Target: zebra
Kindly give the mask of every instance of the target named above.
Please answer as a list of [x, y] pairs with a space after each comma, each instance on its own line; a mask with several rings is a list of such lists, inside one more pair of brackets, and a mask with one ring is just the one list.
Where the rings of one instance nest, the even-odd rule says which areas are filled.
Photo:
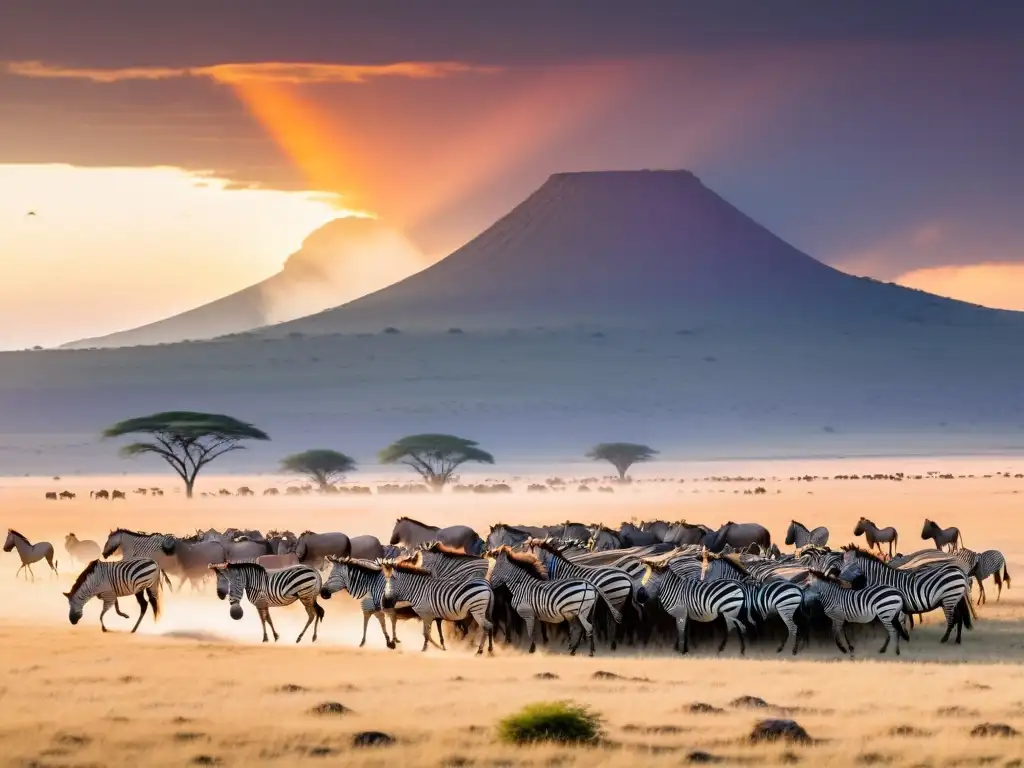
[[868, 584], [879, 584], [895, 588], [904, 596], [904, 612], [908, 614], [921, 614], [942, 607], [946, 620], [946, 630], [941, 639], [942, 644], [947, 642], [954, 626], [957, 630], [956, 644], [960, 644], [963, 625], [972, 628], [972, 609], [968, 596], [968, 578], [961, 566], [950, 564], [941, 564], [915, 571], [910, 571], [893, 568], [873, 554], [854, 545], [844, 546], [844, 568], [841, 577], [855, 567], [863, 574]]
[[[562, 555], [563, 547], [556, 546], [551, 540], [531, 539], [524, 543], [541, 561], [547, 570], [549, 581], [556, 581], [570, 579], [583, 579], [591, 582], [605, 598], [621, 615], [628, 605], [632, 607], [636, 614], [640, 613], [640, 605], [647, 600], [646, 588], [634, 582], [627, 570], [613, 566], [589, 567], [575, 563]], [[611, 641], [611, 650], [616, 650], [619, 638], [624, 628], [622, 623], [618, 623]]]
[[266, 627], [269, 623], [276, 643], [279, 638], [270, 616], [269, 608], [289, 605], [297, 600], [301, 601], [309, 619], [295, 641], [300, 642], [307, 629], [313, 624], [312, 642], [316, 642], [318, 625], [324, 616], [324, 611], [317, 602], [322, 586], [322, 579], [319, 572], [309, 566], [299, 565], [271, 572], [254, 563], [224, 563], [210, 566], [217, 578], [217, 594], [219, 599], [229, 598], [231, 618], [238, 620], [244, 615], [240, 603], [243, 593], [256, 608], [260, 617], [263, 631], [263, 642], [268, 642]]
[[785, 542], [786, 545], [792, 545], [799, 549], [808, 545], [823, 546], [827, 545], [829, 537], [829, 531], [826, 527], [822, 526], [813, 529], [809, 529], [801, 523], [792, 519], [787, 531]]
[[978, 553], [962, 548], [952, 554], [955, 559], [967, 566], [970, 576], [978, 582], [979, 591], [978, 604], [986, 603], [987, 599], [983, 582], [990, 576], [994, 577], [997, 588], [997, 601], [1000, 600], [1003, 580], [1010, 588], [1010, 576], [1008, 572], [1004, 556], [997, 550], [988, 550]]
[[[595, 607], [601, 594], [590, 581], [579, 579], [549, 581], [547, 571], [542, 563], [532, 554], [515, 552], [506, 545], [486, 553], [493, 562], [489, 578], [492, 587], [506, 586], [510, 590], [512, 607], [526, 624], [526, 632], [531, 641], [529, 653], [536, 652], [535, 629], [538, 621], [556, 624], [578, 622], [583, 629], [575, 644], [571, 642], [572, 629], [570, 625], [570, 654], [574, 656], [585, 634], [589, 642], [590, 656], [594, 655], [595, 650], [592, 620]], [[607, 604], [613, 618], [618, 622], [621, 618], [614, 606]]]
[[9, 552], [13, 549], [16, 549], [21, 560], [21, 565], [16, 573], [16, 579], [22, 570], [26, 570], [26, 581], [31, 575], [31, 579], [34, 583], [34, 575], [30, 565], [44, 559], [55, 576], [59, 576], [53, 546], [48, 542], [42, 541], [32, 544], [24, 535], [13, 529], [9, 529], [3, 548], [3, 552]]
[[[320, 592], [322, 599], [329, 599], [336, 591], [347, 590], [352, 597], [360, 601], [360, 607], [363, 613], [363, 633], [359, 648], [365, 645], [367, 628], [371, 616], [375, 616], [378, 620], [388, 648], [394, 650], [399, 642], [396, 629], [397, 619], [409, 607], [405, 604], [399, 603], [386, 610], [382, 607], [384, 593], [385, 581], [379, 564], [371, 561], [327, 556], [327, 560], [331, 563], [332, 569]], [[392, 624], [392, 634], [388, 635], [385, 620], [385, 614], [390, 616]], [[437, 627], [443, 643], [441, 620], [437, 620]]]
[[889, 558], [894, 555], [894, 547], [898, 546], [898, 532], [894, 527], [878, 528], [873, 521], [861, 516], [853, 532], [854, 536], [864, 535], [867, 541], [869, 549], [877, 548], [880, 555], [882, 551], [881, 544], [886, 542], [889, 546]]
[[704, 623], [711, 622], [721, 616], [726, 623], [726, 631], [718, 650], [720, 654], [727, 643], [729, 631], [735, 629], [739, 638], [741, 655], [745, 654], [746, 609], [747, 595], [743, 587], [733, 579], [721, 579], [713, 581], [701, 581], [697, 578], [683, 578], [666, 563], [653, 560], [645, 560], [645, 570], [644, 584], [651, 599], [657, 599], [665, 611], [675, 619], [678, 633], [676, 649], [685, 655], [689, 650], [686, 634], [686, 626], [689, 619]]
[[[904, 597], [896, 588], [880, 585], [864, 586], [866, 577], [862, 574], [851, 584], [821, 571], [811, 570], [804, 594], [805, 602], [818, 602], [827, 617], [832, 620], [833, 637], [840, 652], [853, 655], [854, 647], [846, 631], [847, 622], [866, 624], [877, 618], [886, 630], [887, 637], [879, 653], [885, 653], [891, 641], [895, 640], [895, 654], [900, 655], [900, 638], [909, 641], [909, 635], [902, 624]], [[849, 648], [843, 647], [841, 635], [845, 638]]]
[[117, 606], [117, 598], [135, 594], [140, 606], [140, 616], [130, 632], [135, 633], [147, 611], [147, 599], [153, 610], [154, 620], [158, 620], [160, 613], [160, 594], [161, 586], [159, 565], [153, 559], [137, 559], [107, 563], [97, 559], [90, 562], [79, 575], [70, 590], [64, 593], [69, 602], [69, 622], [76, 626], [82, 616], [84, 604], [93, 597], [99, 597], [103, 604], [100, 619], [102, 632], [108, 632], [103, 620], [105, 615], [112, 607], [121, 618], [130, 618]]
[[420, 546], [412, 561], [418, 566], [427, 570], [436, 578], [443, 579], [458, 579], [485, 578], [490, 567], [489, 562], [481, 556], [466, 553], [462, 550], [448, 546], [441, 542], [430, 542]]
[[[740, 582], [747, 596], [747, 613], [751, 620], [761, 623], [773, 615], [778, 616], [787, 628], [788, 634], [777, 649], [777, 653], [782, 653], [788, 640], [792, 639], [792, 655], [797, 655], [800, 633], [800, 628], [797, 623], [796, 616], [806, 619], [802, 612], [803, 590], [800, 586], [785, 580], [778, 580], [761, 583], [747, 580]], [[734, 571], [737, 577], [748, 578], [749, 571], [733, 556], [723, 556], [705, 552], [701, 568], [701, 578], [703, 581], [715, 562], [720, 562]]]
[[[482, 629], [477, 654], [481, 656], [486, 638], [489, 653], [493, 652], [493, 625], [490, 618], [494, 599], [492, 586], [486, 579], [475, 578], [464, 581], [453, 579], [444, 580], [434, 578], [429, 571], [410, 562], [398, 560], [379, 560], [385, 583], [382, 607], [389, 608], [400, 602], [408, 603], [411, 608], [423, 621], [423, 645], [421, 650], [425, 652], [432, 641], [430, 629], [432, 623], [439, 620], [460, 621], [471, 616]], [[439, 647], [446, 651], [442, 635]], [[395, 579], [397, 573], [406, 578]]]
[[110, 558], [120, 547], [123, 560], [146, 558], [155, 560], [161, 567], [161, 576], [169, 588], [171, 584], [167, 571], [169, 566], [174, 564], [173, 559], [164, 551], [164, 547], [171, 538], [163, 534], [138, 532], [122, 528], [110, 532], [101, 553], [104, 559]]

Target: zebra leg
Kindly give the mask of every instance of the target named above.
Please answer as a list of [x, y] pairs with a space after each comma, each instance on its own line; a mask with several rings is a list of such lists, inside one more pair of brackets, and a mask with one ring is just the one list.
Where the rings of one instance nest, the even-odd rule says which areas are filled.
[[391, 621], [392, 637], [392, 641], [388, 648], [394, 649], [400, 641], [397, 637], [397, 612], [393, 609], [388, 612]]
[[796, 655], [796, 650], [798, 629], [792, 614], [786, 615], [779, 614], [781, 619], [785, 625], [788, 633], [778, 648], [776, 653], [781, 653], [785, 648], [787, 641], [792, 640], [793, 644], [793, 654]]
[[179, 594], [185, 582], [188, 578], [187, 574], [183, 574], [180, 579], [179, 583], [177, 587], [174, 591]]
[[530, 644], [529, 653], [531, 654], [535, 653], [536, 649], [535, 633], [537, 621], [534, 616], [523, 617], [526, 627], [526, 633], [530, 640]]
[[115, 611], [118, 616], [127, 619], [131, 617], [127, 614], [120, 609], [119, 604], [117, 598], [115, 598], [112, 604]]
[[429, 617], [423, 618], [423, 644], [421, 649], [422, 653], [427, 651], [429, 643], [432, 642], [431, 633], [431, 626], [433, 619]]
[[946, 629], [940, 641], [942, 644], [947, 642], [954, 627], [957, 623], [958, 618], [956, 605], [950, 606], [946, 604], [943, 604], [943, 611], [946, 621]]
[[[316, 619], [316, 612], [314, 608], [314, 603], [310, 603], [308, 604], [304, 604], [307, 614], [307, 622], [303, 629], [299, 634], [296, 640], [296, 644], [300, 642], [306, 631], [309, 627]], [[314, 643], [315, 641], [315, 628], [314, 630]]]
[[543, 644], [546, 645], [548, 644], [548, 638], [546, 628], [546, 624], [543, 622], [539, 622], [542, 641]]
[[387, 648], [391, 649], [395, 649], [395, 643], [388, 634], [386, 627], [385, 615], [381, 610], [376, 612], [364, 612], [364, 630], [363, 639], [360, 645], [361, 648], [365, 644], [366, 632], [366, 628], [370, 615], [375, 615], [379, 621], [380, 627], [385, 639]]
[[[366, 641], [367, 629], [370, 617], [375, 614], [373, 612], [363, 611], [363, 632], [361, 641], [358, 647], [364, 647]], [[388, 639], [388, 646], [390, 643], [387, 634], [386, 627], [384, 623], [383, 614], [377, 613], [378, 618], [380, 619], [381, 627], [386, 639]]]
[[849, 633], [849, 624], [844, 622], [843, 627], [843, 636], [846, 642], [849, 649], [850, 654], [852, 655], [854, 651], [854, 646], [850, 638]]
[[107, 613], [111, 606], [111, 602], [104, 600], [103, 605], [100, 616], [100, 620], [101, 628], [103, 632], [108, 632], [103, 619], [105, 614]]
[[272, 621], [269, 609], [269, 606], [263, 610], [265, 610], [267, 624], [270, 626], [275, 642], [279, 641], [279, 636], [274, 627]]
[[677, 633], [677, 647], [682, 655], [685, 655], [688, 651], [688, 646], [686, 637], [687, 617], [685, 614], [681, 617], [676, 617]]
[[146, 614], [148, 605], [146, 601], [144, 590], [139, 592], [135, 595], [140, 606], [140, 615], [132, 629], [130, 632], [135, 633], [141, 623], [143, 618]]
[[833, 635], [836, 645], [843, 654], [851, 653], [843, 646], [840, 636], [845, 622], [838, 619], [833, 619]]
[[977, 606], [985, 603], [987, 599], [982, 579], [977, 579], [977, 581], [979, 592], [979, 596], [976, 602]]

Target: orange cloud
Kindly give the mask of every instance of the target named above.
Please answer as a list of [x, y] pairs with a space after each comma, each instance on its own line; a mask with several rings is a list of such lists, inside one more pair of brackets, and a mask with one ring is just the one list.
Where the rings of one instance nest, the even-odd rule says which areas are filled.
[[167, 68], [162, 67], [96, 68], [80, 68], [50, 65], [40, 61], [7, 62], [5, 68], [8, 73], [24, 77], [60, 79], [81, 79], [99, 83], [111, 83], [135, 80], [162, 80], [186, 77], [207, 77], [220, 83], [232, 85], [249, 82], [273, 83], [299, 85], [306, 84], [360, 84], [381, 78], [434, 79], [461, 74], [490, 74], [501, 70], [495, 67], [476, 65], [459, 62], [399, 62], [377, 65], [333, 63], [277, 62], [227, 63], [200, 67]]
[[905, 273], [894, 280], [898, 284], [943, 296], [999, 309], [1024, 310], [1024, 263], [983, 262], [976, 264], [923, 268]]

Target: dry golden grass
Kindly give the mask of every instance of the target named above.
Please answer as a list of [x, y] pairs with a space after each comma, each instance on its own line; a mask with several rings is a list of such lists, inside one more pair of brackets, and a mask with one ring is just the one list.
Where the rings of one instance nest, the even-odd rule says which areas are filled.
[[[152, 486], [151, 478], [107, 478], [83, 484], [17, 481], [0, 490], [2, 518], [34, 540], [49, 537], [58, 551], [62, 574], [56, 581], [37, 565], [35, 584], [13, 581], [17, 555], [0, 554], [0, 648], [4, 662], [0, 687], [0, 763], [14, 765], [344, 764], [355, 765], [680, 765], [697, 749], [725, 759], [725, 763], [863, 765], [1006, 765], [1024, 755], [1024, 738], [973, 738], [969, 731], [982, 722], [1005, 723], [1024, 733], [1024, 607], [1015, 589], [981, 609], [978, 622], [961, 647], [938, 645], [937, 617], [916, 633], [900, 659], [876, 656], [882, 635], [861, 633], [857, 661], [846, 660], [825, 643], [791, 660], [762, 645], [740, 660], [733, 640], [720, 659], [706, 645], [686, 660], [663, 651], [646, 654], [599, 651], [597, 659], [570, 658], [554, 651], [531, 657], [499, 646], [494, 658], [474, 658], [456, 642], [450, 651], [419, 653], [419, 626], [399, 625], [404, 650], [387, 652], [373, 623], [366, 650], [355, 649], [361, 622], [353, 602], [341, 594], [324, 604], [327, 613], [320, 644], [292, 644], [304, 614], [298, 608], [279, 611], [280, 645], [262, 647], [254, 611], [235, 623], [212, 594], [165, 594], [166, 614], [157, 625], [148, 616], [137, 636], [126, 635], [125, 620], [110, 617], [111, 634], [99, 632], [95, 600], [77, 627], [70, 627], [62, 595], [74, 574], [62, 545], [66, 531], [101, 540], [112, 525], [181, 532], [213, 525], [338, 529], [387, 537], [396, 515], [407, 514], [437, 523], [466, 522], [485, 532], [490, 523], [676, 517], [716, 524], [727, 519], [763, 521], [780, 540], [790, 518], [831, 527], [834, 545], [844, 543], [861, 513], [903, 531], [903, 552], [924, 547], [918, 536], [924, 516], [962, 528], [968, 547], [1002, 549], [1013, 575], [1024, 570], [1024, 531], [1017, 521], [1024, 481], [1007, 479], [904, 482], [767, 483], [769, 496], [735, 496], [730, 485], [644, 486], [607, 496], [514, 494], [510, 497], [234, 499], [129, 498], [128, 502], [43, 502], [44, 489]], [[568, 698], [603, 714], [608, 742], [597, 748], [513, 747], [498, 744], [494, 726], [501, 717], [530, 702]], [[818, 741], [812, 746], [752, 746], [746, 739], [756, 720], [777, 714], [795, 718]], [[762, 474], [908, 470], [907, 461], [883, 465], [779, 466]], [[384, 730], [399, 739], [391, 748], [354, 749], [351, 735], [362, 730]], [[729, 702], [749, 694], [775, 705], [766, 711], [735, 708]], [[353, 710], [346, 715], [315, 715], [310, 709], [333, 700]], [[266, 486], [266, 479], [210, 480], [211, 487]], [[725, 710], [716, 714], [691, 714], [695, 702]], [[891, 735], [900, 725], [916, 728], [920, 735]], [[1013, 469], [1013, 462], [988, 462], [988, 469]], [[132, 616], [138, 608], [131, 599], [122, 602]], [[930, 461], [936, 470], [957, 465]], [[602, 670], [620, 678], [594, 678]]]

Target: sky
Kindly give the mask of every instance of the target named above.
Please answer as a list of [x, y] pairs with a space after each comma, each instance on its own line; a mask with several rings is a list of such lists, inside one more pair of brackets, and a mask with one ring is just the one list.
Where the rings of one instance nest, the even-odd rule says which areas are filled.
[[355, 2], [302, 0], [179, 0], [66, 2], [3, 4], [0, 13], [0, 349], [51, 344], [130, 328], [193, 307], [273, 275], [310, 232], [339, 215], [374, 215], [436, 260], [473, 237], [557, 171], [685, 167], [744, 212], [808, 254], [845, 270], [994, 306], [1024, 309], [1024, 4], [922, 0], [849, 2], [777, 0], [492, 2], [461, 0]]

